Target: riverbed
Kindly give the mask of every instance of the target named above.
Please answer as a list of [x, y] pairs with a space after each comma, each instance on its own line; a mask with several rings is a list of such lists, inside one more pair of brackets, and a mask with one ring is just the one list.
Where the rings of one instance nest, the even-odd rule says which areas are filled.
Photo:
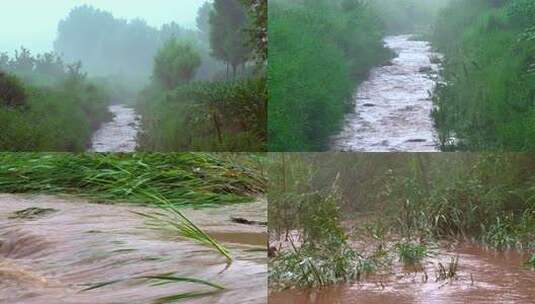
[[331, 149], [337, 151], [386, 152], [433, 152], [438, 151], [437, 134], [431, 114], [433, 109], [432, 96], [440, 68], [440, 63], [434, 58], [441, 58], [440, 54], [434, 53], [429, 42], [411, 40], [412, 35], [388, 36], [384, 40], [386, 46], [394, 51], [396, 56], [388, 65], [377, 67], [370, 72], [369, 79], [365, 81], [358, 87], [355, 97], [355, 110], [346, 115], [343, 130], [331, 140]]
[[140, 129], [141, 119], [134, 109], [125, 105], [117, 104], [109, 106], [109, 111], [112, 113], [113, 117], [112, 121], [103, 124], [95, 133], [92, 138], [91, 151], [94, 152], [134, 152], [137, 145], [137, 136]]
[[[231, 221], [231, 217], [238, 217], [265, 222], [267, 217], [267, 203], [263, 200], [253, 203], [232, 205], [214, 208], [184, 209], [184, 213], [195, 223], [225, 245], [235, 260], [228, 266], [225, 258], [207, 247], [179, 238], [173, 233], [167, 231], [148, 229], [142, 217], [132, 212], [155, 212], [154, 208], [126, 205], [112, 205], [91, 203], [86, 200], [67, 196], [29, 195], [0, 194], [0, 299], [6, 303], [45, 304], [88, 303], [151, 303], [158, 298], [184, 292], [211, 291], [212, 289], [201, 285], [185, 283], [175, 283], [153, 286], [145, 280], [128, 280], [92, 290], [82, 290], [100, 283], [143, 276], [169, 274], [207, 280], [227, 288], [214, 295], [190, 299], [187, 303], [243, 303], [262, 304], [267, 303], [267, 261], [266, 252], [267, 234], [265, 226], [239, 224]], [[32, 207], [51, 208], [45, 213], [26, 218], [13, 217], [14, 212]]]

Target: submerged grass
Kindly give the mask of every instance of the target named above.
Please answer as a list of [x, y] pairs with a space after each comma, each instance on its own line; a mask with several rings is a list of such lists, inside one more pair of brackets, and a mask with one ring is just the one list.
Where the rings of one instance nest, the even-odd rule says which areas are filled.
[[406, 265], [415, 265], [420, 263], [427, 255], [427, 249], [425, 245], [407, 241], [399, 243], [395, 245], [398, 251], [400, 261]]
[[143, 192], [144, 195], [157, 201], [162, 209], [161, 212], [144, 213], [138, 212], [133, 212], [135, 213], [149, 219], [149, 225], [153, 228], [161, 229], [162, 228], [169, 228], [177, 232], [180, 237], [200, 243], [215, 250], [225, 257], [228, 263], [232, 262], [232, 258], [229, 251], [222, 245], [201, 229], [190, 220], [177, 208], [172, 205], [166, 198], [150, 192]]
[[[53, 153], [49, 154], [29, 153], [0, 153], [0, 192], [15, 193], [65, 193], [79, 195], [105, 201], [126, 201], [150, 205], [158, 205], [163, 203], [145, 194], [148, 192], [157, 193], [175, 207], [190, 206], [210, 206], [223, 204], [247, 202], [264, 192], [265, 178], [254, 161], [244, 162], [230, 161], [225, 157], [217, 154], [201, 153], [179, 153], [161, 154], [157, 153], [115, 154], [65, 154]], [[257, 158], [261, 163], [263, 156], [241, 155], [242, 158]]]

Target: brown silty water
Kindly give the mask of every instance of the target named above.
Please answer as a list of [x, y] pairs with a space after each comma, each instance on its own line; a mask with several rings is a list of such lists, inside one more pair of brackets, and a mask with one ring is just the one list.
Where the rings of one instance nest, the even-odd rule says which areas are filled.
[[[286, 304], [363, 304], [411, 304], [415, 303], [430, 304], [461, 304], [468, 303], [472, 304], [505, 303], [516, 304], [535, 303], [535, 271], [523, 265], [528, 258], [528, 253], [511, 250], [501, 252], [488, 249], [473, 243], [466, 243], [447, 247], [443, 247], [434, 255], [427, 257], [421, 267], [405, 267], [398, 263], [388, 272], [369, 276], [359, 282], [336, 285], [315, 289], [294, 289], [277, 292], [271, 292], [269, 296], [269, 303]], [[457, 278], [437, 281], [436, 276], [439, 262], [447, 267], [454, 258], [458, 258]]]
[[431, 116], [433, 105], [431, 98], [438, 76], [440, 65], [430, 59], [434, 57], [441, 58], [440, 54], [433, 52], [429, 43], [424, 41], [412, 41], [410, 35], [385, 37], [385, 45], [396, 53], [397, 57], [393, 59], [390, 65], [382, 66], [372, 69], [369, 78], [358, 87], [355, 97], [355, 111], [346, 115], [344, 127], [341, 133], [333, 137], [331, 146], [331, 150], [342, 151], [381, 152], [405, 151], [410, 152], [433, 152], [438, 150], [437, 144], [437, 133]]
[[[188, 283], [174, 283], [152, 287], [146, 280], [129, 280], [88, 291], [82, 290], [99, 283], [143, 276], [169, 274], [206, 280], [224, 286], [225, 290], [214, 295], [187, 300], [188, 303], [267, 303], [267, 258], [265, 248], [267, 237], [266, 227], [255, 225], [245, 225], [232, 222], [230, 217], [242, 217], [250, 220], [267, 221], [266, 201], [195, 210], [184, 208], [184, 213], [195, 223], [229, 248], [234, 261], [228, 266], [225, 258], [208, 248], [179, 238], [170, 231], [152, 230], [147, 228], [142, 217], [130, 211], [151, 212], [155, 209], [135, 206], [94, 204], [82, 199], [41, 195], [34, 196], [1, 194], [0, 202], [0, 303], [55, 303], [151, 303], [159, 298], [185, 292], [212, 291], [209, 287]], [[11, 218], [15, 211], [33, 207], [57, 209], [33, 218]]]
[[134, 152], [137, 145], [137, 137], [141, 123], [141, 119], [134, 109], [121, 104], [117, 105], [110, 105], [109, 110], [113, 115], [113, 120], [102, 125], [100, 129], [96, 131], [92, 138], [92, 144], [91, 151], [96, 152]]

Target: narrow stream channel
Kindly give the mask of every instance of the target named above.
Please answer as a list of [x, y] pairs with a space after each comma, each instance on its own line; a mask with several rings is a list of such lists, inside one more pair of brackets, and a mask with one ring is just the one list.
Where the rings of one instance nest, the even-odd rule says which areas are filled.
[[402, 151], [407, 152], [432, 152], [437, 151], [437, 135], [431, 115], [433, 105], [431, 99], [440, 65], [430, 58], [436, 57], [440, 59], [440, 54], [434, 53], [429, 43], [424, 41], [412, 41], [410, 35], [385, 37], [385, 45], [396, 53], [397, 57], [388, 65], [375, 68], [371, 71], [369, 78], [358, 87], [355, 98], [356, 110], [346, 116], [345, 126], [340, 134], [332, 138], [332, 150], [341, 151], [386, 152]]
[[[137, 280], [122, 282], [83, 292], [82, 290], [94, 284], [140, 276], [170, 274], [206, 280], [224, 286], [225, 290], [214, 295], [190, 299], [187, 303], [242, 303], [267, 304], [267, 258], [265, 249], [267, 241], [267, 227], [234, 223], [230, 217], [240, 217], [257, 221], [267, 221], [267, 205], [265, 201], [196, 210], [184, 208], [184, 213], [194, 222], [225, 245], [230, 251], [235, 261], [227, 267], [226, 260], [212, 250], [193, 242], [186, 241], [169, 232], [149, 229], [144, 225], [143, 218], [131, 212], [155, 212], [153, 208], [119, 205], [92, 204], [82, 199], [41, 195], [20, 195], [0, 194], [0, 303], [53, 304], [136, 303], [151, 303], [161, 297], [192, 291], [212, 291], [202, 285], [175, 283], [153, 286], [149, 282]], [[33, 218], [13, 218], [13, 212], [31, 207], [54, 208], [52, 212]]]
[[110, 105], [109, 110], [114, 116], [113, 120], [102, 125], [100, 129], [93, 135], [91, 152], [134, 152], [137, 145], [137, 135], [140, 128], [140, 118], [133, 108], [128, 107], [124, 105]]

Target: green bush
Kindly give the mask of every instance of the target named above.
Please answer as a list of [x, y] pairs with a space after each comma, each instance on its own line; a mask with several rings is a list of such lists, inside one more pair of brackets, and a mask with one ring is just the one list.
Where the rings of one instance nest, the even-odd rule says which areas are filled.
[[436, 109], [434, 115], [439, 130], [441, 142], [444, 150], [497, 150], [520, 151], [535, 149], [535, 61], [535, 31], [532, 27], [534, 18], [533, 1], [509, 1], [493, 2], [481, 0], [465, 1], [452, 1], [448, 8], [441, 13], [432, 41], [446, 57], [443, 75], [446, 84], [438, 87], [435, 96]]
[[179, 86], [175, 90], [163, 93], [156, 86], [145, 90], [139, 104], [140, 111], [144, 118], [144, 132], [141, 136], [140, 150], [177, 151], [190, 150], [227, 151], [265, 151], [266, 133], [266, 100], [267, 92], [265, 78], [252, 78], [227, 82], [200, 82]]
[[17, 77], [13, 75], [9, 75], [1, 71], [0, 72], [0, 106], [14, 107], [24, 105], [26, 101], [27, 95], [25, 91], [24, 87], [21, 81]]

